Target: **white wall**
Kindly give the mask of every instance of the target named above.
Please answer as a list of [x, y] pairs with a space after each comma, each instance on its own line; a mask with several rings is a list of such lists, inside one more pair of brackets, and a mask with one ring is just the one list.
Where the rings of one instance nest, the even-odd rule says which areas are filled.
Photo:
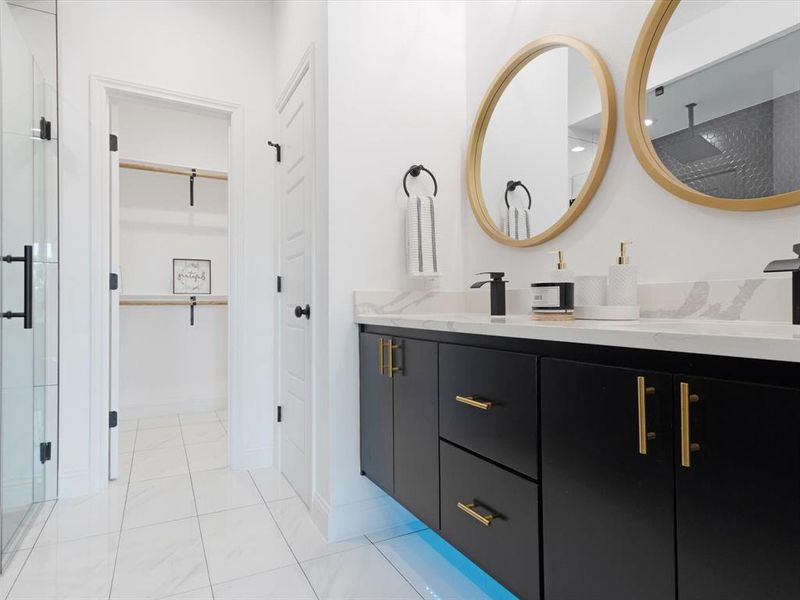
[[228, 168], [228, 119], [202, 111], [191, 111], [175, 109], [168, 105], [131, 100], [115, 101], [119, 111], [119, 127], [117, 133], [120, 141], [120, 160], [129, 160], [162, 163], [225, 172]]
[[[446, 288], [459, 287], [463, 279], [461, 213], [463, 208], [464, 146], [466, 135], [463, 93], [465, 67], [464, 4], [447, 2], [335, 2], [329, 4], [330, 215], [329, 230], [330, 332], [325, 352], [329, 354], [329, 397], [322, 399], [328, 431], [317, 439], [318, 469], [328, 470], [329, 495], [314, 500], [326, 506], [330, 519], [326, 532], [335, 539], [380, 526], [402, 512], [359, 472], [358, 333], [352, 321], [353, 289], [406, 288], [417, 285], [405, 275], [403, 174], [410, 165], [420, 163], [433, 170], [438, 180], [437, 213], [441, 219], [440, 264], [444, 274], [439, 285]], [[422, 177], [409, 185], [427, 189], [431, 184]]]
[[274, 124], [270, 5], [243, 1], [140, 2], [134, 1], [95, 2], [78, 0], [59, 4], [61, 152], [61, 205], [62, 309], [61, 338], [60, 484], [62, 496], [82, 493], [103, 483], [92, 479], [89, 427], [90, 411], [90, 266], [89, 77], [97, 75], [243, 105], [245, 130], [244, 151], [245, 197], [243, 242], [245, 249], [240, 310], [247, 327], [242, 338], [243, 375], [241, 405], [242, 419], [232, 420], [233, 460], [237, 466], [268, 464], [272, 456], [272, 372], [267, 366], [273, 363], [273, 273], [266, 265], [272, 264], [273, 246], [263, 228], [272, 222], [273, 152], [265, 145]]
[[[467, 1], [467, 114], [471, 120], [486, 88], [502, 64], [524, 44], [544, 34], [561, 33], [580, 38], [595, 48], [609, 65], [617, 93], [619, 112], [615, 147], [604, 181], [587, 209], [567, 231], [545, 245], [524, 249], [507, 248], [491, 240], [478, 227], [470, 210], [463, 210], [464, 272], [506, 270], [511, 287], [521, 288], [546, 277], [553, 266], [553, 259], [544, 252], [557, 248], [566, 250], [568, 265], [578, 273], [604, 273], [614, 258], [619, 240], [633, 240], [632, 261], [639, 265], [640, 280], [650, 282], [757, 277], [768, 260], [789, 254], [800, 233], [800, 207], [757, 213], [720, 211], [691, 204], [667, 193], [644, 172], [633, 154], [624, 128], [623, 93], [628, 65], [638, 33], [651, 5], [645, 2], [587, 0], [572, 2], [519, 1], [507, 2]], [[460, 289], [470, 281], [465, 277]]]
[[[189, 207], [189, 183], [187, 177], [125, 169], [120, 169], [120, 295], [158, 296], [172, 294], [172, 258], [195, 258], [211, 260], [211, 293], [217, 298], [228, 294], [228, 187], [226, 181], [198, 178], [195, 182], [194, 207]], [[120, 309], [120, 416], [129, 418], [225, 408], [227, 404], [227, 308], [223, 306], [197, 306], [194, 326], [189, 326], [189, 308], [122, 305]], [[180, 111], [149, 103], [121, 102], [119, 108], [119, 155], [121, 160], [132, 159], [205, 169], [226, 170], [228, 162], [228, 120], [191, 112]]]

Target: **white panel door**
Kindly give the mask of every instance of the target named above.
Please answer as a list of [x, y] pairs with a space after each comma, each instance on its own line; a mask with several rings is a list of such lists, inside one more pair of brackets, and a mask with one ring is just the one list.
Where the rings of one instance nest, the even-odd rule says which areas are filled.
[[[310, 506], [311, 484], [311, 320], [314, 310], [309, 306], [311, 299], [311, 251], [314, 136], [311, 106], [310, 74], [307, 70], [279, 112], [281, 159], [279, 166], [280, 245], [282, 286], [280, 316], [281, 339], [280, 368], [280, 402], [282, 417], [279, 429], [280, 443], [280, 469], [306, 504]], [[307, 307], [311, 315], [300, 314]]]
[[[109, 411], [119, 413], [119, 357], [120, 347], [119, 324], [119, 290], [110, 290], [109, 299], [110, 316], [109, 365]], [[120, 270], [119, 233], [120, 222], [119, 209], [119, 151], [109, 151], [109, 158], [110, 175], [109, 179], [110, 223], [110, 272], [119, 275]], [[109, 480], [116, 480], [119, 475], [119, 426], [109, 428]], [[118, 122], [118, 108], [112, 104], [110, 108], [110, 131], [114, 134], [119, 131]]]

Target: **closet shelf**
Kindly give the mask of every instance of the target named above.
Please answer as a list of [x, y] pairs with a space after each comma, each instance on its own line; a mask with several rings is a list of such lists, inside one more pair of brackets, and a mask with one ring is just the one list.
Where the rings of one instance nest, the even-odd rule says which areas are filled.
[[190, 295], [153, 294], [151, 295], [121, 295], [119, 302], [120, 306], [221, 306], [228, 306], [228, 297], [225, 295], [201, 295], [195, 296], [196, 300], [194, 302], [190, 299]]
[[[179, 175], [189, 177], [193, 174], [193, 169], [170, 164], [149, 162], [121, 159], [119, 164], [120, 168], [146, 171], [160, 173]], [[200, 169], [195, 169], [194, 177], [222, 180], [228, 180], [228, 174], [224, 172], [220, 171]]]

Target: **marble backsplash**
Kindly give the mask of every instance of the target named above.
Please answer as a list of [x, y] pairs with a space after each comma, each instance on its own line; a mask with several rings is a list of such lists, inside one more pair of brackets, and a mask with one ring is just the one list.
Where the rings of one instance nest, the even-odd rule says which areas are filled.
[[[638, 287], [642, 318], [726, 320], [791, 322], [791, 278], [783, 275], [739, 280], [718, 280], [666, 283], [643, 283]], [[487, 290], [451, 291], [428, 290], [424, 291], [354, 291], [354, 314], [372, 314], [489, 313], [489, 294]], [[530, 289], [508, 289], [507, 294], [507, 314], [524, 314], [530, 312]]]

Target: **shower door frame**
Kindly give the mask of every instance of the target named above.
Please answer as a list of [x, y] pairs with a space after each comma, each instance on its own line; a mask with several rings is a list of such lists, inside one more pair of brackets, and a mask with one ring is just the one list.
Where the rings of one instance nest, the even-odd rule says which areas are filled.
[[229, 224], [228, 395], [230, 429], [229, 448], [230, 463], [235, 469], [243, 460], [244, 420], [241, 402], [242, 364], [241, 349], [243, 345], [245, 325], [241, 309], [240, 289], [244, 276], [244, 111], [242, 105], [94, 75], [90, 77], [91, 159], [91, 325], [90, 338], [91, 374], [90, 409], [91, 413], [90, 436], [90, 488], [98, 491], [108, 485], [110, 373], [111, 332], [109, 291], [110, 257], [110, 204], [108, 194], [110, 180], [109, 151], [110, 113], [112, 102], [117, 99], [156, 101], [179, 109], [200, 110], [224, 116], [229, 120], [228, 218]]

